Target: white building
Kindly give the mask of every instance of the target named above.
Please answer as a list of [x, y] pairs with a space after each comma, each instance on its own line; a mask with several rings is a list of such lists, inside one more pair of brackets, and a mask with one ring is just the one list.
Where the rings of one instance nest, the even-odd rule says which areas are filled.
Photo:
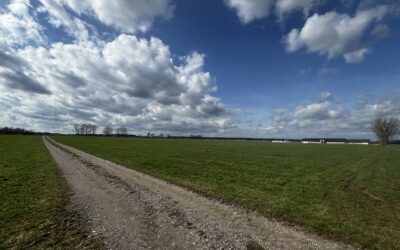
[[372, 142], [368, 139], [349, 139], [351, 140], [347, 140], [347, 144], [358, 145], [368, 145]]
[[320, 144], [324, 143], [324, 139], [318, 138], [304, 138], [306, 139], [302, 139], [301, 143], [306, 144]]
[[288, 140], [273, 140], [272, 143], [288, 143]]

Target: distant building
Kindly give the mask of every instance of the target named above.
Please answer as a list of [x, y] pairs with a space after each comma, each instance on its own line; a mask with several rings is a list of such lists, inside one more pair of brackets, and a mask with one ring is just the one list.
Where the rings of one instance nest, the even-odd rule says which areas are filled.
[[371, 140], [369, 139], [348, 139], [347, 142], [347, 144], [352, 144], [363, 145], [367, 145], [371, 144]]
[[326, 138], [325, 140], [324, 138], [324, 143], [329, 144], [346, 144], [346, 139], [344, 138]]
[[372, 142], [368, 139], [354, 139], [336, 138], [306, 138], [302, 139], [301, 143], [306, 144], [348, 144], [352, 144], [367, 145], [371, 143]]
[[301, 140], [291, 139], [274, 139], [270, 142], [275, 143], [301, 143]]
[[320, 144], [324, 143], [324, 139], [322, 138], [306, 138], [302, 139], [301, 143], [306, 144]]
[[272, 140], [272, 143], [288, 143], [288, 140]]
[[303, 140], [293, 139], [289, 139], [288, 138], [287, 143], [301, 143], [302, 141]]

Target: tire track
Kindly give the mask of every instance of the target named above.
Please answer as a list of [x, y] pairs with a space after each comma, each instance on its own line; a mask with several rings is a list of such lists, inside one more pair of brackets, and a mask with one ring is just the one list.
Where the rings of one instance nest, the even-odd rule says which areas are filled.
[[263, 217], [254, 212], [249, 212], [237, 207], [227, 205], [199, 195], [185, 189], [136, 171], [93, 156], [73, 148], [58, 143], [46, 137], [43, 141], [65, 176], [74, 193], [72, 202], [79, 212], [88, 218], [94, 233], [98, 234], [105, 239], [105, 244], [111, 249], [354, 249], [351, 246], [325, 239], [292, 226]]

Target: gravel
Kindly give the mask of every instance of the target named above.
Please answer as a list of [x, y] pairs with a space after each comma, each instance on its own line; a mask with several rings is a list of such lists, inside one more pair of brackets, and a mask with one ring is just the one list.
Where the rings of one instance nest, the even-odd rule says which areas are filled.
[[44, 143], [62, 171], [74, 194], [71, 201], [73, 208], [87, 219], [93, 235], [102, 239], [107, 248], [112, 249], [355, 249], [352, 246], [326, 239], [320, 236], [290, 225], [264, 217], [255, 212], [252, 212], [208, 198], [164, 181], [58, 143], [45, 136]]

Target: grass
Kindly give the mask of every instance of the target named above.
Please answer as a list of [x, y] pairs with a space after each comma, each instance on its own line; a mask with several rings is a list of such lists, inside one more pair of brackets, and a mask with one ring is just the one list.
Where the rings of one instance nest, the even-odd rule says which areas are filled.
[[147, 139], [61, 136], [54, 139], [93, 154], [189, 188], [257, 211], [265, 215], [303, 226], [308, 229], [346, 241], [355, 242], [369, 248], [390, 249], [400, 248], [400, 147], [396, 146], [387, 147], [356, 145], [320, 145], [274, 144], [262, 142], [196, 140]]
[[66, 209], [70, 194], [68, 187], [58, 171], [55, 164], [42, 142], [41, 136], [0, 136], [0, 244], [0, 249], [51, 249], [93, 248], [102, 247], [99, 243], [87, 238], [88, 235], [79, 217]]

